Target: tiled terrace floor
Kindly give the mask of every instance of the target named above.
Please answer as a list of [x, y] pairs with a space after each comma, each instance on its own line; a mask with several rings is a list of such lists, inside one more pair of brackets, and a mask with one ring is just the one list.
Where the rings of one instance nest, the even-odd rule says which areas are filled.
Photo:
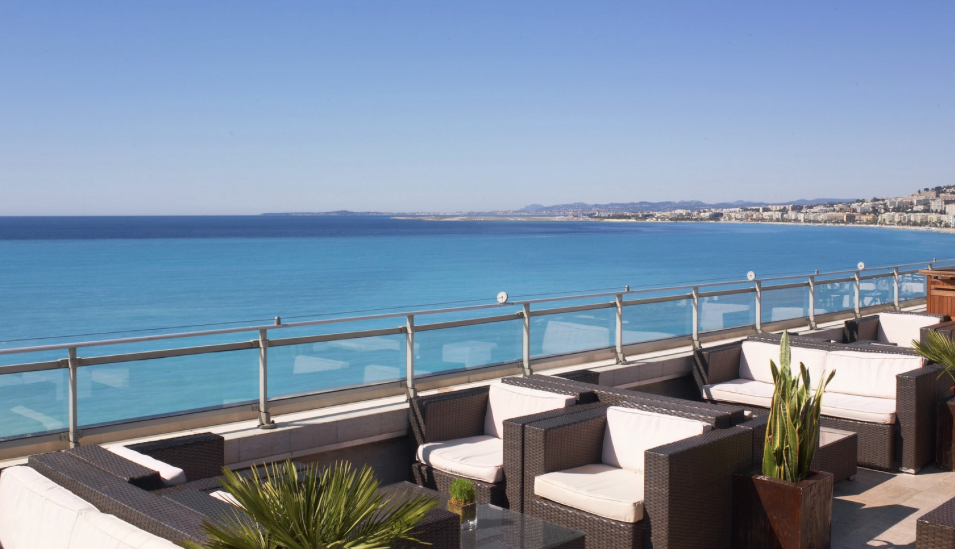
[[915, 548], [916, 520], [922, 515], [955, 496], [955, 472], [942, 471], [934, 466], [928, 466], [917, 475], [885, 473], [861, 468], [853, 481], [839, 483], [835, 487], [835, 499], [833, 508], [832, 549], [853, 549], [863, 547], [902, 548]]

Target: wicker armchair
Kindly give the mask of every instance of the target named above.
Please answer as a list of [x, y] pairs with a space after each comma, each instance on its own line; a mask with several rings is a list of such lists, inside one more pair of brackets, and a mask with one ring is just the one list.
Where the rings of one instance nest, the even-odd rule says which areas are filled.
[[[411, 400], [409, 408], [410, 423], [419, 449], [427, 444], [477, 437], [485, 435], [485, 421], [487, 416], [490, 386], [416, 397]], [[523, 497], [522, 475], [523, 467], [523, 440], [524, 426], [531, 422], [562, 415], [567, 409], [558, 409], [509, 419], [503, 422], [503, 481], [489, 482], [469, 477], [476, 489], [477, 502], [493, 504], [521, 512]], [[412, 465], [415, 481], [420, 486], [447, 493], [453, 479], [468, 476], [443, 471], [419, 460]], [[520, 378], [504, 378], [501, 382], [505, 385], [541, 390], [573, 398], [575, 405], [587, 404], [595, 400], [593, 393], [587, 390], [552, 387], [544, 388]]]
[[[929, 365], [896, 375], [894, 421], [881, 423], [835, 416], [826, 412], [826, 399], [823, 400], [822, 426], [858, 433], [858, 466], [891, 471], [917, 472], [921, 467], [934, 459], [936, 404], [947, 397], [951, 382], [939, 378], [939, 366]], [[741, 377], [740, 369], [743, 341], [698, 350], [695, 354], [694, 377], [703, 398], [712, 401], [718, 400], [708, 396], [707, 387], [737, 380]], [[809, 349], [822, 352], [839, 351], [915, 356], [910, 349], [882, 345], [850, 344], [835, 344], [819, 340], [794, 337], [791, 341], [792, 349]], [[755, 415], [767, 414], [767, 407], [748, 403], [735, 404], [741, 406]], [[779, 336], [765, 335], [744, 340], [765, 343], [779, 342]]]
[[732, 535], [732, 479], [734, 474], [752, 466], [753, 430], [736, 427], [710, 430], [704, 434], [650, 449], [645, 451], [643, 518], [634, 522], [610, 519], [536, 495], [536, 479], [543, 475], [601, 463], [608, 409], [602, 406], [586, 410], [577, 410], [557, 418], [531, 423], [525, 427], [525, 513], [558, 524], [585, 532], [587, 549], [654, 548], [721, 548], [730, 546]]
[[951, 319], [946, 315], [921, 312], [886, 312], [845, 321], [842, 343], [867, 342], [875, 342], [903, 347], [911, 347], [911, 340], [925, 341], [927, 332], [940, 328]]

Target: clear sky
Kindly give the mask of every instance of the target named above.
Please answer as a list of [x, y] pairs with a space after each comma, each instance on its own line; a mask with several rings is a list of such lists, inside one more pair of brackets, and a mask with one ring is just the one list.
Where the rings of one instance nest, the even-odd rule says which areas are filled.
[[900, 195], [922, 187], [955, 183], [955, 2], [880, 1], [810, 2], [387, 1], [177, 2], [45, 2], [9, 0], [0, 3], [0, 215], [251, 214], [264, 212], [337, 210], [438, 211], [518, 208], [531, 203], [741, 199], [783, 201], [800, 198]]

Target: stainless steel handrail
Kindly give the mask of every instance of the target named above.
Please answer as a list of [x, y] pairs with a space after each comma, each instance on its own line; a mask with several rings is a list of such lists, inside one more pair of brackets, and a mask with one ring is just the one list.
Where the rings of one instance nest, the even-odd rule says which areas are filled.
[[[810, 327], [815, 328], [815, 300], [818, 286], [852, 283], [853, 307], [847, 310], [859, 317], [861, 308], [861, 280], [887, 278], [893, 281], [893, 301], [884, 305], [900, 309], [900, 277], [918, 272], [903, 268], [924, 265], [932, 268], [941, 263], [952, 263], [955, 259], [928, 262], [773, 277], [660, 287], [629, 288], [620, 291], [519, 300], [508, 302], [282, 323], [238, 327], [24, 347], [0, 350], [0, 356], [66, 350], [68, 357], [58, 360], [0, 366], [0, 374], [24, 373], [64, 368], [69, 370], [68, 403], [68, 440], [71, 445], [79, 443], [76, 378], [78, 369], [90, 366], [252, 349], [259, 349], [259, 398], [256, 404], [261, 428], [272, 428], [267, 384], [268, 348], [273, 347], [390, 335], [404, 334], [406, 343], [406, 370], [404, 382], [408, 398], [416, 395], [414, 341], [415, 333], [501, 322], [522, 321], [522, 365], [525, 376], [531, 374], [531, 318], [536, 317], [602, 309], [615, 309], [614, 349], [618, 362], [625, 361], [623, 336], [624, 310], [628, 307], [675, 301], [688, 301], [692, 311], [692, 333], [687, 335], [696, 348], [700, 343], [700, 310], [705, 306], [700, 299], [754, 293], [755, 321], [748, 325], [759, 332], [763, 329], [762, 309], [763, 293], [808, 287], [809, 297], [808, 316], [797, 317], [807, 319]], [[87, 357], [78, 357], [77, 349], [250, 332], [255, 333], [255, 339], [243, 341]], [[392, 319], [404, 319], [402, 326], [347, 332], [338, 332], [270, 340], [269, 332], [274, 330]], [[415, 317], [431, 315], [495, 309], [520, 306], [518, 311], [488, 316], [416, 325]], [[531, 309], [531, 305], [600, 298], [613, 298], [606, 301], [570, 306]], [[629, 300], [624, 300], [627, 295], [668, 294]], [[799, 280], [803, 280], [784, 284], [764, 285], [768, 282]], [[829, 279], [825, 276], [852, 275]]]

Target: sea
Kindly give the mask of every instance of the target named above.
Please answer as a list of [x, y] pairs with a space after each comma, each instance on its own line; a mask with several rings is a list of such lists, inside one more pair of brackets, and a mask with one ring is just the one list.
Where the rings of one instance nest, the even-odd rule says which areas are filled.
[[[494, 309], [415, 315], [415, 325], [518, 312], [520, 300], [744, 280], [750, 270], [760, 278], [852, 269], [860, 262], [872, 267], [955, 257], [955, 234], [862, 227], [711, 223], [655, 223], [570, 221], [434, 221], [367, 216], [287, 216], [131, 217], [0, 217], [0, 349], [386, 314], [491, 304], [505, 291], [510, 301]], [[84, 427], [254, 402], [258, 393], [258, 349], [246, 349], [210, 354], [83, 366], [78, 375], [79, 423]], [[406, 324], [403, 317], [269, 330], [269, 397], [276, 398], [394, 381], [404, 376], [405, 338], [401, 333], [317, 343], [282, 344], [282, 339], [327, 333], [393, 328]], [[63, 369], [3, 375], [1, 366], [65, 359], [65, 349], [0, 356], [0, 439], [61, 431], [67, 427], [67, 370]], [[521, 357], [521, 321], [515, 318], [489, 324], [419, 332], [414, 342], [417, 377], [517, 360]], [[531, 329], [532, 356], [547, 356], [613, 344], [615, 313], [610, 308], [534, 317]], [[624, 341], [629, 343], [690, 333], [689, 299], [625, 307]], [[79, 348], [79, 358], [88, 359], [131, 352], [253, 340], [257, 331], [243, 333]], [[753, 294], [702, 300], [701, 330], [754, 323]], [[808, 315], [808, 291], [799, 288], [764, 292], [763, 321]], [[851, 308], [851, 284], [820, 284], [815, 304], [819, 312]], [[864, 304], [891, 301], [890, 277], [863, 283]], [[924, 280], [914, 275], [903, 278], [903, 298], [924, 294]], [[599, 297], [532, 305], [533, 310], [613, 300]], [[641, 293], [630, 298], [678, 294], [682, 291]]]

